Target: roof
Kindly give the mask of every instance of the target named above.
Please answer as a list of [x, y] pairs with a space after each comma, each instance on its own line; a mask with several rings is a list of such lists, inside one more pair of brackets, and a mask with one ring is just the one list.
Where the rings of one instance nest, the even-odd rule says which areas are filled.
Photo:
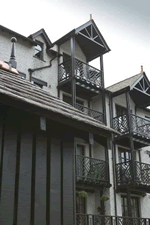
[[138, 78], [139, 80], [140, 76], [143, 76], [143, 73], [139, 73], [139, 74], [133, 76], [121, 81], [110, 86], [105, 89], [113, 93], [125, 88], [130, 87], [137, 81]]
[[37, 45], [37, 43], [29, 38], [22, 35], [16, 32], [5, 27], [1, 25], [0, 26], [0, 30], [4, 32], [6, 32], [10, 34], [11, 34], [17, 38], [19, 38], [23, 40], [28, 42], [33, 45]]
[[[99, 30], [96, 24], [93, 19], [89, 20], [89, 21], [75, 29], [74, 29], [59, 39], [53, 43], [53, 47], [55, 44], [60, 45], [62, 44], [74, 36], [76, 39], [83, 52], [87, 58], [88, 61], [90, 61], [110, 51], [110, 49], [107, 44], [105, 40]], [[88, 49], [87, 47], [88, 45]]]
[[[14, 107], [16, 102], [18, 103], [18, 107], [24, 107], [24, 110], [40, 114], [41, 114], [42, 111], [42, 116], [45, 116], [46, 118], [55, 119], [55, 115], [57, 116], [58, 114], [58, 120], [61, 116], [69, 125], [68, 121], [70, 120], [75, 125], [76, 123], [80, 123], [85, 126], [93, 129], [93, 128], [100, 132], [101, 131], [105, 131], [107, 134], [111, 132], [115, 133], [119, 133], [118, 132], [108, 127], [96, 120], [81, 112], [70, 105], [55, 97], [51, 95], [47, 92], [32, 84], [28, 81], [22, 78], [15, 74], [12, 74], [11, 72], [0, 69], [0, 92], [3, 96], [3, 98], [0, 98], [1, 99], [1, 103], [3, 103], [7, 104], [6, 101]], [[44, 115], [45, 111], [46, 112], [48, 113]]]
[[47, 48], [53, 47], [52, 46], [52, 44], [47, 34], [43, 28], [38, 31], [30, 35], [28, 38], [35, 39], [37, 36], [42, 35], [44, 38], [46, 42], [47, 46]]

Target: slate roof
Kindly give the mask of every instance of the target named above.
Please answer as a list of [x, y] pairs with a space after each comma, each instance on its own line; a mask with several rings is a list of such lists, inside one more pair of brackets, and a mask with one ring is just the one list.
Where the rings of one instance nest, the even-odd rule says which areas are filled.
[[125, 88], [129, 86], [132, 86], [139, 77], [143, 75], [143, 73], [139, 73], [139, 74], [133, 76], [119, 82], [114, 84], [115, 85], [112, 85], [106, 88], [106, 90], [107, 90], [113, 93], [120, 90]]
[[61, 116], [61, 115], [65, 118], [69, 118], [70, 120], [75, 122], [79, 122], [83, 124], [89, 125], [93, 128], [96, 128], [100, 130], [103, 130], [110, 133], [111, 132], [119, 134], [118, 133], [118, 132], [108, 127], [91, 117], [81, 112], [70, 105], [64, 102], [58, 98], [51, 95], [47, 92], [34, 85], [30, 82], [29, 81], [24, 79], [13, 73], [0, 69], [0, 94], [2, 94], [6, 96], [6, 97], [10, 97], [13, 101], [18, 101], [21, 103], [26, 103], [31, 105], [31, 108], [33, 108], [32, 106], [38, 107], [39, 111], [42, 109], [46, 110], [50, 112], [56, 113], [56, 114]]

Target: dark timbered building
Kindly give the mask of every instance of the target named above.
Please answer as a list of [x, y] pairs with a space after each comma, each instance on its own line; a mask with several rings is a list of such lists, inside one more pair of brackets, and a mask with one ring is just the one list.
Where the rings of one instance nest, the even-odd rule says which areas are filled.
[[[105, 89], [103, 57], [110, 49], [94, 21], [90, 18], [90, 21], [71, 31], [52, 44], [44, 28], [26, 37], [0, 25], [0, 138], [0, 225], [129, 225], [150, 225], [150, 147], [150, 111], [148, 107], [150, 103], [150, 83], [142, 67], [140, 73]], [[13, 35], [11, 56], [9, 61], [7, 57], [10, 53], [11, 44], [10, 39]], [[98, 68], [93, 67], [94, 59], [99, 59]], [[15, 45], [17, 37], [16, 52], [15, 56]]]

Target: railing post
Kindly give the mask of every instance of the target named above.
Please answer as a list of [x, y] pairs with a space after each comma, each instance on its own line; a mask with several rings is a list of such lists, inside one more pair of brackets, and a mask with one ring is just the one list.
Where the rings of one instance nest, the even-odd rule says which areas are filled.
[[145, 225], [150, 225], [149, 220], [150, 219], [146, 219], [146, 221]]
[[111, 221], [112, 225], [117, 225], [117, 218], [115, 217], [111, 217], [112, 219], [112, 223]]

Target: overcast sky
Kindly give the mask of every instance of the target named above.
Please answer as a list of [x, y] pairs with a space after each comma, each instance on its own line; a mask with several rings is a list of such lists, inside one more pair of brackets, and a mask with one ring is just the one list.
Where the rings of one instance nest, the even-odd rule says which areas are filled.
[[[31, 34], [42, 28], [44, 28], [52, 42], [56, 41], [56, 40], [73, 29], [76, 28], [89, 20], [91, 14], [99, 29], [111, 50], [112, 51], [104, 55], [105, 86], [108, 86], [114, 83], [139, 73], [142, 64], [147, 75], [150, 80], [150, 46], [149, 42], [150, 36], [150, 0], [76, 0], [72, 1], [68, 0], [28, 0], [24, 1], [14, 0], [6, 0], [1, 2], [0, 24], [26, 36]], [[94, 64], [97, 68], [99, 66], [99, 62]]]

